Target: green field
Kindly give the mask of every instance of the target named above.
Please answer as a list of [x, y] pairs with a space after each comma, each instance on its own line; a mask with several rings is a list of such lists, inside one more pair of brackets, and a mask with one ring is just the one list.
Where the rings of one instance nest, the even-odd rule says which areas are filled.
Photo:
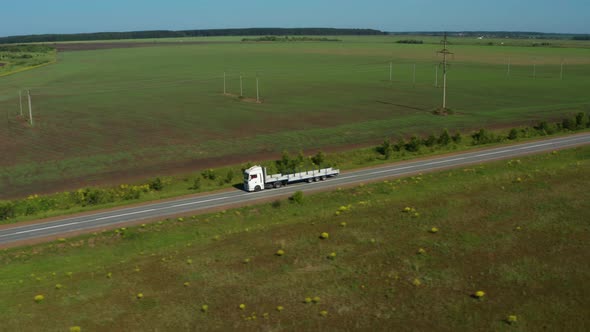
[[[434, 87], [435, 64], [440, 60], [436, 53], [440, 46], [432, 44], [414, 45], [395, 44], [385, 37], [342, 37], [343, 42], [279, 43], [232, 43], [233, 38], [197, 39], [219, 43], [189, 44], [169, 44], [160, 46], [59, 53], [57, 64], [0, 78], [0, 197], [9, 198], [78, 187], [86, 184], [127, 182], [145, 177], [275, 156], [281, 151], [369, 144], [383, 139], [442, 130], [467, 130], [484, 126], [499, 127], [545, 119], [556, 119], [590, 109], [587, 91], [590, 81], [590, 52], [581, 41], [578, 48], [556, 48], [462, 45], [450, 46], [454, 54], [449, 74], [448, 104], [455, 112], [454, 116], [440, 117], [430, 113], [440, 105], [441, 89]], [[25, 117], [20, 116], [18, 90], [31, 88], [33, 99], [34, 129], [27, 124], [25, 102]], [[262, 104], [255, 103], [255, 78], [258, 74]], [[243, 73], [244, 99], [239, 99], [239, 74]], [[227, 95], [223, 95], [223, 71], [227, 73]], [[389, 62], [393, 64], [393, 81], [389, 81]], [[560, 63], [565, 62], [563, 80], [560, 80]], [[511, 64], [511, 76], [507, 77], [508, 58]], [[413, 80], [414, 63], [416, 67], [416, 84]]]
[[[76, 325], [84, 331], [184, 330], [454, 330], [583, 331], [589, 324], [590, 295], [586, 282], [590, 276], [587, 260], [587, 244], [590, 239], [588, 200], [590, 146], [371, 184], [305, 197], [301, 203], [282, 201], [113, 231], [108, 231], [31, 247], [15, 248], [0, 252], [0, 317], [3, 329], [11, 331], [65, 331]], [[478, 300], [474, 295], [478, 290], [486, 294]], [[506, 322], [511, 314], [517, 319], [513, 324]], [[35, 296], [44, 296], [37, 304]], [[325, 231], [329, 237], [319, 239]]]

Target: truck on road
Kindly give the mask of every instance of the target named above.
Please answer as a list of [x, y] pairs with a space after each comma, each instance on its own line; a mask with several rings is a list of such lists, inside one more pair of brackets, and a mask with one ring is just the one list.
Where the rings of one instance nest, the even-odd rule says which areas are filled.
[[289, 174], [278, 174], [268, 175], [266, 168], [258, 165], [249, 168], [244, 171], [244, 190], [251, 192], [266, 189], [277, 188], [292, 183], [306, 181], [310, 183], [325, 180], [330, 177], [336, 176], [340, 173], [339, 169], [327, 168]]

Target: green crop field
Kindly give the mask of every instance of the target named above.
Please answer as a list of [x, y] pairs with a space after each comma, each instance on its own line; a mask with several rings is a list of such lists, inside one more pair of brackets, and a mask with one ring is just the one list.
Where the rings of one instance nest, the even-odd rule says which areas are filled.
[[588, 200], [590, 147], [584, 147], [399, 179], [307, 196], [299, 200], [286, 200], [86, 235], [35, 246], [0, 250], [0, 329], [10, 331], [66, 331], [75, 326], [84, 331], [180, 331], [241, 330], [264, 331], [353, 330], [584, 331], [589, 325], [590, 292], [586, 286], [589, 275], [587, 244], [590, 239]]
[[[444, 117], [431, 114], [440, 105], [442, 90], [434, 86], [436, 64], [441, 60], [436, 51], [442, 47], [434, 44], [410, 45], [394, 43], [399, 37], [342, 37], [342, 42], [324, 42], [238, 43], [239, 38], [201, 38], [165, 41], [154, 46], [59, 53], [57, 64], [0, 78], [0, 178], [0, 197], [11, 198], [99, 183], [114, 183], [185, 170], [266, 158], [287, 149], [292, 151], [369, 144], [384, 139], [442, 130], [468, 130], [484, 126], [499, 127], [545, 119], [557, 119], [577, 112], [590, 110], [587, 88], [590, 83], [590, 50], [584, 42], [576, 42], [573, 48], [465, 45], [458, 43], [450, 46], [453, 55], [449, 72], [448, 105], [456, 114]], [[22, 117], [17, 93], [22, 89], [30, 89], [33, 102], [33, 128], [28, 123], [28, 106], [24, 98]], [[256, 103], [256, 79], [258, 75], [261, 103]], [[244, 98], [240, 99], [240, 72], [243, 78]], [[227, 77], [227, 95], [223, 94], [223, 72]], [[392, 82], [389, 78], [390, 62], [392, 66]], [[563, 79], [559, 79], [564, 62]]]

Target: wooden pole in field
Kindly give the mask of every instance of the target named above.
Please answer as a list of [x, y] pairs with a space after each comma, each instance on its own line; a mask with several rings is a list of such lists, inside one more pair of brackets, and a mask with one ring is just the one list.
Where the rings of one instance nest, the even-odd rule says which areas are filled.
[[257, 74], [256, 79], [256, 98], [258, 104], [260, 102], [259, 95], [259, 79]]
[[390, 62], [389, 67], [389, 80], [391, 83], [392, 79], [392, 62]]
[[242, 74], [240, 74], [240, 97], [243, 97], [243, 85]]
[[29, 112], [30, 120], [30, 124], [32, 128], [34, 125], [32, 113], [32, 106], [31, 99], [30, 90], [27, 90], [28, 98]]
[[560, 66], [560, 80], [563, 80], [563, 65], [564, 67], [563, 59]]
[[20, 113], [21, 117], [25, 116], [23, 115], [22, 102], [22, 90], [19, 90], [19, 99]]

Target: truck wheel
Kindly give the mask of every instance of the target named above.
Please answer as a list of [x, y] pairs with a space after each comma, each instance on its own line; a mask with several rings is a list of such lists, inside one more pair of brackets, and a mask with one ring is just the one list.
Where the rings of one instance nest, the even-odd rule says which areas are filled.
[[321, 181], [325, 181], [326, 180], [326, 176], [322, 176], [321, 179]]
[[257, 185], [254, 190], [254, 191], [259, 192], [257, 191], [261, 191], [261, 187], [258, 185]]
[[311, 178], [307, 179], [307, 181], [308, 183], [312, 183], [313, 182], [313, 178]]
[[315, 180], [313, 181], [318, 182], [319, 180], [319, 178], [317, 177], [313, 179]]
[[275, 182], [274, 184], [274, 188], [280, 188], [282, 184], [281, 184], [280, 180], [279, 182]]

